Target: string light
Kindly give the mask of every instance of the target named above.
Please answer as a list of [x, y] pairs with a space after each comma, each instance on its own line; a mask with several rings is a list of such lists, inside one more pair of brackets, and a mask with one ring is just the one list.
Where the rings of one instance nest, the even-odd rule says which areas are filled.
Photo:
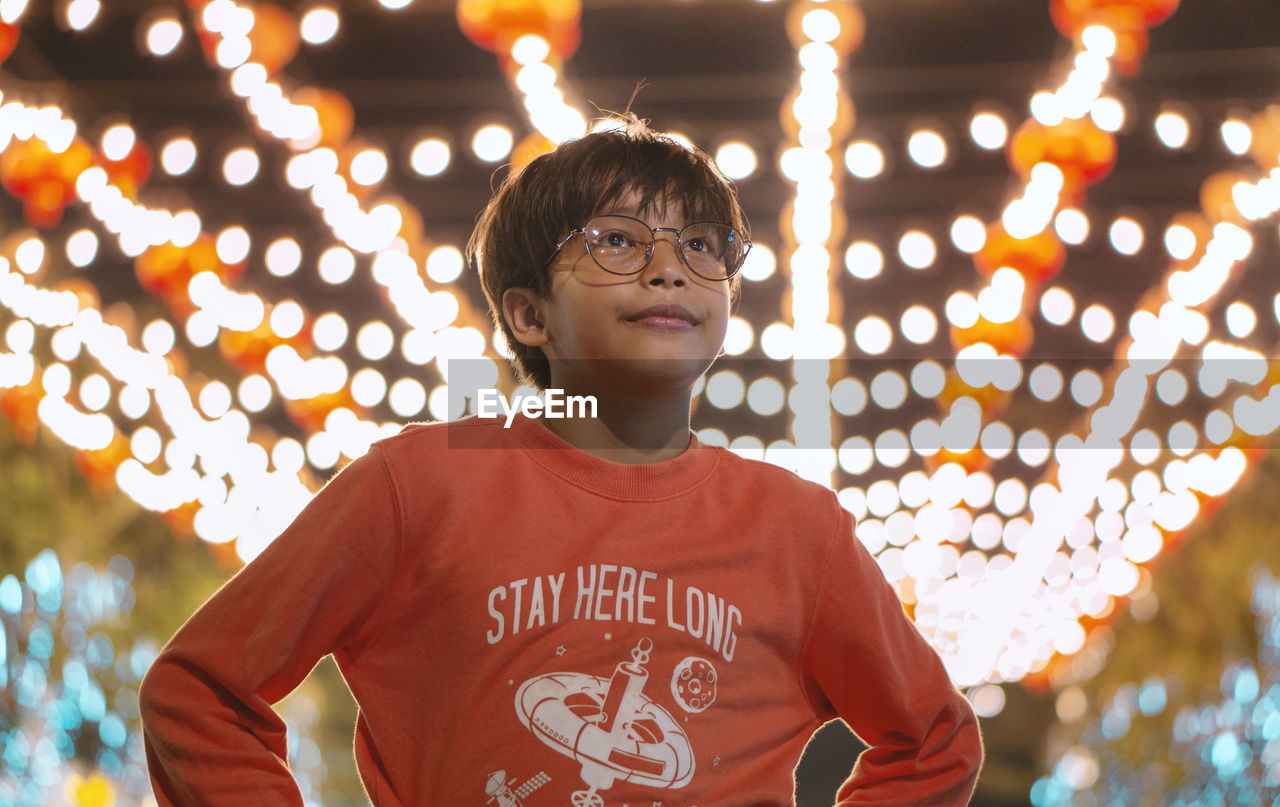
[[[274, 365], [274, 373], [286, 398], [290, 392], [298, 393], [298, 397], [310, 397], [319, 392], [331, 391], [334, 377], [345, 377], [345, 367], [321, 360], [305, 361], [293, 354], [294, 364], [289, 362], [290, 355], [276, 352], [269, 360], [269, 365]], [[217, 278], [207, 274], [195, 285], [193, 298], [207, 306], [202, 306], [197, 314], [209, 314], [208, 307], [217, 308], [219, 299], [232, 303], [221, 308], [228, 313], [221, 317], [217, 315], [206, 317], [216, 330], [219, 321], [227, 325], [241, 325], [251, 327], [256, 322], [261, 320], [261, 301], [253, 295], [236, 295], [221, 285]], [[41, 402], [40, 411], [41, 419], [62, 436], [74, 445], [86, 448], [95, 448], [110, 441], [104, 437], [111, 429], [104, 431], [103, 421], [78, 415], [72, 406], [47, 395]], [[119, 202], [113, 195], [114, 187], [102, 179], [98, 169], [92, 169], [82, 174], [78, 181], [78, 188], [82, 197], [92, 204], [102, 199]], [[346, 435], [343, 440], [335, 442], [354, 452], [353, 457], [364, 451], [358, 446], [367, 445], [367, 439], [375, 439], [377, 432], [376, 426], [353, 419], [349, 421], [340, 418], [337, 422], [346, 428]], [[35, 126], [29, 127], [36, 133], [51, 137], [67, 137], [65, 128], [57, 129], [57, 125], [67, 123], [57, 115], [42, 115], [35, 121], [46, 127], [53, 126], [55, 130], [41, 129]], [[125, 127], [117, 127], [109, 132], [106, 145], [113, 151], [124, 151], [133, 145], [129, 141], [133, 133]], [[5, 300], [10, 307], [19, 310], [32, 300], [41, 301], [50, 295], [44, 293], [22, 294], [30, 290], [21, 285], [17, 290], [16, 300]], [[133, 466], [121, 466], [122, 487], [127, 487], [125, 480], [131, 478], [145, 484], [151, 477], [144, 474], [140, 477]], [[181, 503], [181, 498], [176, 500], [171, 496], [165, 496], [159, 509], [171, 509]], [[10, 120], [15, 115], [31, 114], [31, 109], [19, 105], [10, 105]], [[243, 556], [255, 546], [260, 550], [269, 536], [262, 540], [245, 542]], [[197, 529], [206, 539], [213, 540], [224, 536], [216, 530]], [[318, 378], [310, 382], [306, 381], [308, 370], [316, 371], [328, 381]], [[67, 294], [54, 294], [53, 299], [64, 299], [74, 306], [74, 296]], [[126, 384], [136, 388], [149, 388], [146, 384], [132, 380]], [[129, 408], [139, 416], [144, 410], [130, 403]], [[138, 500], [145, 504], [145, 493], [135, 490]], [[63, 339], [63, 352], [72, 352], [73, 348], [66, 346], [67, 339]], [[242, 251], [241, 248], [227, 246], [224, 242], [223, 250]], [[102, 214], [110, 230], [112, 224], [108, 214]], [[190, 230], [192, 222], [188, 219], [183, 222]], [[222, 408], [219, 403], [209, 405], [213, 409]], [[199, 232], [198, 219], [194, 223], [194, 230]], [[41, 321], [38, 311], [33, 321]], [[243, 230], [233, 236], [243, 237]], [[259, 313], [242, 313], [256, 309]], [[251, 308], [244, 309], [245, 304]]]
[[439, 175], [448, 167], [451, 155], [448, 143], [438, 138], [426, 138], [417, 142], [411, 150], [410, 163], [413, 170], [420, 175], [426, 177]]
[[145, 35], [145, 43], [150, 53], [156, 56], [166, 56], [176, 50], [183, 37], [183, 27], [175, 18], [163, 17], [150, 22]]
[[756, 171], [757, 161], [754, 150], [744, 143], [734, 141], [723, 144], [717, 151], [715, 157], [717, 165], [721, 172], [730, 179], [739, 180], [749, 177]]
[[172, 176], [180, 176], [188, 172], [193, 166], [197, 157], [197, 150], [193, 141], [187, 137], [179, 137], [168, 142], [162, 147], [160, 157], [162, 167], [166, 173]]
[[299, 29], [302, 40], [310, 44], [317, 45], [323, 44], [333, 39], [339, 31], [340, 25], [340, 18], [335, 10], [326, 6], [316, 6], [304, 12], [299, 21]]
[[790, 246], [789, 261], [791, 296], [788, 323], [771, 324], [761, 335], [761, 345], [768, 355], [794, 357], [794, 384], [788, 395], [792, 403], [791, 440], [766, 449], [765, 459], [778, 458], [806, 478], [828, 481], [838, 462], [835, 450], [790, 451], [791, 446], [830, 447], [836, 444], [830, 400], [830, 362], [845, 349], [845, 333], [831, 321], [833, 286], [831, 240], [839, 235], [836, 208], [839, 196], [839, 177], [834, 159], [843, 151], [849, 168], [869, 173], [867, 149], [854, 153], [856, 162], [849, 162], [851, 151], [840, 143], [848, 133], [848, 118], [840, 113], [850, 102], [841, 89], [838, 73], [842, 59], [857, 42], [862, 23], [861, 10], [850, 1], [828, 7], [811, 4], [796, 4], [790, 33], [802, 69], [797, 90], [782, 110], [795, 122], [795, 143], [783, 152], [780, 162], [781, 173], [796, 184], [784, 235]]
[[974, 115], [970, 124], [970, 134], [975, 143], [982, 148], [988, 150], [1000, 149], [1004, 146], [1008, 136], [1008, 128], [1003, 118], [998, 114], [991, 112], [981, 112]]
[[473, 136], [471, 144], [473, 152], [480, 159], [487, 162], [497, 162], [507, 157], [514, 144], [514, 138], [509, 128], [499, 124], [488, 124], [477, 129]]
[[101, 7], [99, 0], [70, 0], [65, 7], [65, 18], [68, 26], [75, 31], [82, 31], [88, 28], [96, 19]]
[[[558, 71], [551, 61], [549, 44], [541, 37], [534, 34], [525, 34], [515, 40], [511, 47], [511, 58], [519, 66], [512, 78], [513, 84], [524, 96], [523, 103], [535, 128], [549, 141], [556, 144], [581, 136], [587, 132], [586, 121], [582, 113], [564, 101], [564, 92], [557, 85], [559, 77]], [[483, 156], [477, 147], [477, 155], [488, 161], [502, 159], [506, 154], [493, 158]]]

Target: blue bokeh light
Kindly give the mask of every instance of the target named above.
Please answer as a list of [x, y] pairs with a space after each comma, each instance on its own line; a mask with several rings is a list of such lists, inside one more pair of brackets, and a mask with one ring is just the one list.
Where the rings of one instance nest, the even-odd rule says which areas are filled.
[[23, 603], [23, 593], [21, 584], [14, 575], [8, 574], [0, 582], [0, 609], [16, 616], [22, 609]]
[[[22, 576], [7, 574], [0, 578], [0, 680], [10, 696], [10, 709], [0, 708], [0, 807], [41, 807], [65, 802], [64, 785], [70, 775], [102, 774], [110, 778], [119, 807], [149, 803], [151, 792], [139, 722], [137, 687], [157, 656], [160, 644], [151, 637], [128, 633], [129, 614], [135, 603], [133, 562], [120, 554], [112, 558], [103, 571], [83, 562], [64, 568], [56, 552], [47, 548], [28, 564]], [[307, 719], [289, 721], [290, 768], [307, 804], [319, 806], [325, 767], [319, 747], [307, 736], [318, 710], [312, 704], [301, 712]], [[341, 798], [330, 807], [347, 804]]]
[[[1219, 682], [1221, 700], [1189, 701], [1179, 678], [1150, 676], [1140, 684], [1121, 685], [1109, 699], [1099, 704], [1095, 718], [1084, 721], [1074, 741], [1077, 749], [1047, 762], [1051, 773], [1037, 780], [1028, 794], [1033, 807], [1081, 807], [1088, 804], [1125, 805], [1145, 803], [1144, 797], [1160, 793], [1160, 804], [1170, 807], [1212, 805], [1280, 805], [1280, 583], [1267, 571], [1257, 571], [1250, 592], [1259, 643], [1256, 659], [1233, 659], [1223, 666]], [[1097, 778], [1086, 783], [1072, 776], [1073, 765], [1061, 764], [1068, 753], [1080, 754], [1080, 748], [1100, 762]], [[1149, 719], [1175, 708], [1170, 735], [1161, 737]], [[1148, 754], [1163, 752], [1164, 758], [1133, 759], [1134, 742]]]
[[1158, 678], [1149, 678], [1143, 685], [1138, 697], [1138, 705], [1142, 714], [1146, 716], [1153, 716], [1162, 712], [1167, 703], [1167, 689], [1163, 681]]

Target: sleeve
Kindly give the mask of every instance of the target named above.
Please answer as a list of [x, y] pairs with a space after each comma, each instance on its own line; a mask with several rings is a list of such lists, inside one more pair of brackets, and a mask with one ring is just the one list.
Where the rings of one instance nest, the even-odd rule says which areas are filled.
[[802, 657], [802, 681], [816, 707], [841, 717], [868, 747], [837, 794], [837, 805], [967, 805], [974, 789], [982, 759], [982, 745], [977, 719], [966, 699], [953, 686], [939, 656], [916, 629], [872, 556], [854, 535], [854, 518], [841, 507], [834, 545], [825, 568]]
[[166, 644], [144, 678], [139, 694], [146, 758], [159, 807], [240, 807], [246, 804], [303, 806], [303, 798], [287, 767], [286, 725], [270, 706], [294, 689], [322, 657], [340, 648], [358, 648], [376, 638], [380, 613], [393, 587], [401, 541], [399, 507], [381, 451], [377, 447], [348, 466], [314, 497], [287, 529], [202, 605]]

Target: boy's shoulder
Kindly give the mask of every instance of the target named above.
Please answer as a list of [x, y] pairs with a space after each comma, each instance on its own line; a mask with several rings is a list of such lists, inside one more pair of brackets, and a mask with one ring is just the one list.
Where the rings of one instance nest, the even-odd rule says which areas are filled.
[[503, 422], [499, 419], [471, 417], [452, 421], [420, 422], [406, 424], [396, 434], [377, 440], [374, 444], [386, 453], [394, 455], [406, 452], [414, 453], [451, 448], [492, 447], [502, 447], [513, 444], [508, 435], [503, 435]]
[[399, 432], [375, 441], [371, 447], [378, 452], [392, 473], [411, 468], [419, 472], [426, 468], [435, 467], [442, 470], [455, 466], [469, 456], [482, 460], [493, 453], [468, 451], [462, 449], [491, 449], [512, 448], [517, 447], [509, 432], [505, 433], [500, 420], [471, 418], [452, 421], [408, 423]]
[[783, 501], [798, 507], [810, 508], [819, 507], [839, 507], [835, 494], [829, 487], [804, 478], [789, 468], [765, 460], [743, 455], [723, 447], [708, 447], [703, 450], [711, 450], [721, 453], [718, 469], [723, 475], [733, 477], [736, 481], [735, 487], [740, 487], [754, 496], [766, 498], [771, 501]]

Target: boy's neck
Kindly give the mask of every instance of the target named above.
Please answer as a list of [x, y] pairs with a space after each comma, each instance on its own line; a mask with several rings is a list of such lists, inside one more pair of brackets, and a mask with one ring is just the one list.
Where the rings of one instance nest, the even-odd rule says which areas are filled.
[[599, 418], [542, 419], [546, 428], [576, 448], [600, 458], [624, 464], [649, 464], [671, 459], [683, 453], [689, 447], [690, 417], [690, 391], [671, 390], [666, 393], [640, 397], [630, 394], [623, 396], [596, 396]]

